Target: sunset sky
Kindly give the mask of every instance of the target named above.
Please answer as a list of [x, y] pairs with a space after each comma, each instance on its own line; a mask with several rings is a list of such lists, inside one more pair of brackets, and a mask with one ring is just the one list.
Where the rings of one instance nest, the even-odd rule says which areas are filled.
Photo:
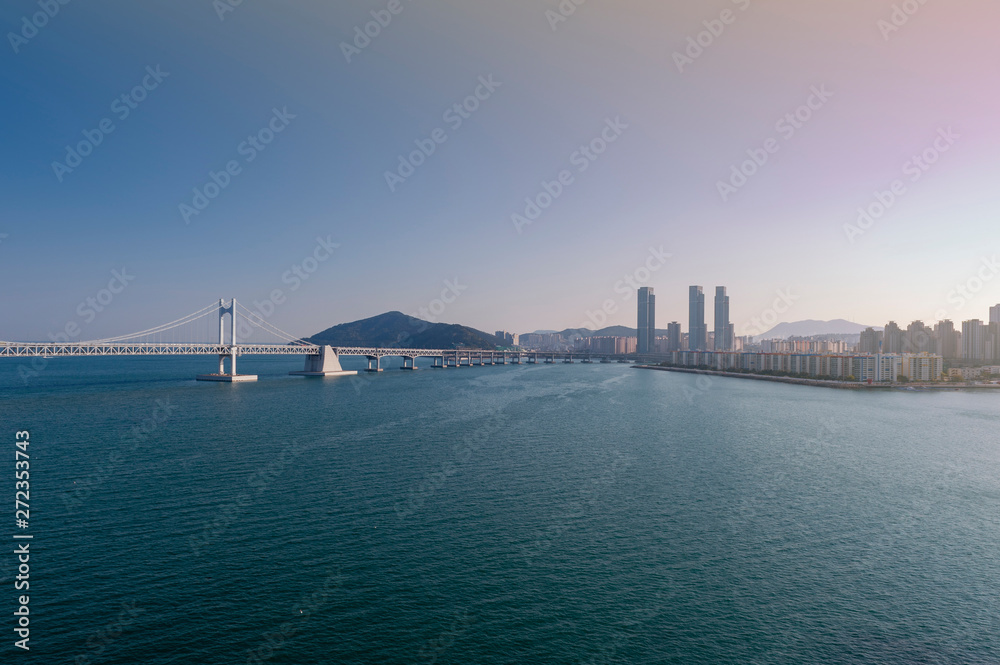
[[[782, 320], [846, 318], [863, 324], [981, 318], [1000, 300], [1000, 184], [999, 5], [992, 0], [683, 1], [589, 0], [564, 17], [557, 1], [409, 0], [355, 3], [228, 1], [71, 2], [40, 22], [38, 1], [10, 0], [1, 7], [3, 103], [0, 238], [0, 340], [41, 339], [77, 320], [85, 340], [152, 327], [226, 296], [250, 306], [279, 288], [285, 297], [269, 321], [301, 336], [391, 309], [414, 315], [450, 289], [458, 294], [435, 319], [495, 331], [580, 326], [611, 302], [607, 323], [635, 326], [635, 299], [627, 280], [656, 289], [658, 326], [676, 319], [687, 329], [687, 285], [728, 286], [737, 335], [789, 290], [796, 298]], [[82, 322], [77, 305], [98, 294], [123, 267], [134, 278], [93, 321]], [[885, 213], [859, 225], [859, 207]]]

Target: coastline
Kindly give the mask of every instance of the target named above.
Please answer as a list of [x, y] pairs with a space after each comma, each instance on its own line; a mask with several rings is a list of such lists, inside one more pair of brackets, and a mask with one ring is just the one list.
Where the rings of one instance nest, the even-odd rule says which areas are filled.
[[668, 367], [656, 365], [633, 365], [633, 369], [642, 369], [726, 377], [731, 378], [776, 382], [848, 390], [892, 390], [908, 392], [977, 390], [1000, 390], [1000, 385], [992, 384], [971, 385], [950, 383], [866, 384], [868, 383], [814, 379], [795, 377], [775, 376], [693, 368], [675, 367]]

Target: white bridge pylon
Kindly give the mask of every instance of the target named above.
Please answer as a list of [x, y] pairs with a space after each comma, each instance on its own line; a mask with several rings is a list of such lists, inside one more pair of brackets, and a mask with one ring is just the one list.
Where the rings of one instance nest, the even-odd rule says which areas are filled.
[[[132, 334], [84, 342], [70, 342], [66, 335], [51, 335], [51, 342], [0, 342], [0, 357], [45, 358], [90, 356], [142, 356], [215, 355], [219, 358], [218, 373], [198, 375], [197, 380], [224, 382], [256, 381], [258, 376], [236, 373], [236, 357], [244, 355], [305, 355], [305, 369], [290, 374], [303, 376], [324, 377], [355, 375], [357, 371], [342, 369], [340, 356], [359, 356], [368, 359], [368, 372], [381, 372], [381, 358], [398, 357], [403, 359], [402, 369], [416, 370], [416, 358], [434, 358], [433, 368], [465, 367], [513, 363], [518, 364], [524, 359], [529, 363], [537, 363], [540, 355], [548, 364], [563, 356], [571, 363], [573, 355], [589, 358], [589, 353], [546, 353], [465, 349], [420, 349], [320, 346], [289, 334], [266, 321], [264, 317], [240, 304], [233, 297], [228, 304], [222, 299], [174, 321]], [[226, 333], [226, 315], [230, 316], [228, 340]], [[225, 365], [229, 358], [228, 373]]]

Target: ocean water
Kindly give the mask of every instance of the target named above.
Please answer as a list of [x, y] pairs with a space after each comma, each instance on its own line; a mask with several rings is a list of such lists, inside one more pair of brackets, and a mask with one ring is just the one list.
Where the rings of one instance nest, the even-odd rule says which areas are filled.
[[192, 376], [213, 369], [207, 358], [50, 359], [33, 377], [19, 378], [17, 359], [0, 363], [0, 435], [12, 475], [15, 430], [31, 432], [31, 652], [14, 649], [15, 557], [0, 556], [1, 602], [8, 608], [0, 663], [887, 663], [999, 663], [1000, 655], [1000, 397], [967, 393], [866, 393], [638, 370], [621, 364], [523, 365], [416, 371], [322, 380], [286, 376], [302, 359], [242, 358], [239, 369], [260, 374], [259, 383], [235, 385], [196, 383]]

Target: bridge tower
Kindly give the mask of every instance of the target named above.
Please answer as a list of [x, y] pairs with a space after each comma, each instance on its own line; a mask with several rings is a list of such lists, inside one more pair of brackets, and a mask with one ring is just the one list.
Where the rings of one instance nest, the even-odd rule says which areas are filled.
[[[238, 375], [236, 369], [236, 362], [239, 351], [237, 340], [237, 301], [233, 297], [227, 307], [223, 298], [219, 300], [219, 347], [226, 352], [219, 354], [219, 368], [217, 374], [198, 375], [196, 379], [202, 381], [237, 382], [257, 381], [257, 375]], [[225, 317], [227, 313], [230, 317], [230, 340], [227, 345], [225, 338]], [[230, 362], [230, 373], [225, 373], [225, 360], [228, 355]]]

